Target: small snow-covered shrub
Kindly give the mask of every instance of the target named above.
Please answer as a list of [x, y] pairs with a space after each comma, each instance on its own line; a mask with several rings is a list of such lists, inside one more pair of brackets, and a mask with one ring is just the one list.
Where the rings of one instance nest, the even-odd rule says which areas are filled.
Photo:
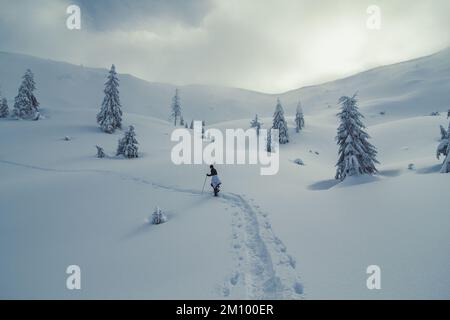
[[440, 116], [440, 112], [436, 111], [435, 112], [431, 112], [430, 115], [431, 116]]
[[66, 136], [62, 139], [65, 141], [71, 141], [71, 138], [68, 136]]
[[413, 163], [409, 163], [411, 164], [408, 164], [408, 170], [414, 170], [415, 169], [415, 165]]
[[159, 224], [163, 223], [167, 221], [167, 217], [166, 216], [158, 206], [156, 206], [154, 211], [151, 217], [151, 224]]
[[301, 166], [305, 165], [302, 159], [298, 158], [293, 161], [293, 162], [298, 165], [303, 165]]
[[102, 147], [101, 147], [97, 145], [96, 144], [97, 152], [97, 158], [104, 158], [106, 155]]

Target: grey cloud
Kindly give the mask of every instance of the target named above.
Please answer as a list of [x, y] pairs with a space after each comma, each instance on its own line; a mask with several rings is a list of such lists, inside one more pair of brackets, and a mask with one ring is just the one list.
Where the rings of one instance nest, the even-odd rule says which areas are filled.
[[[180, 84], [198, 83], [238, 87], [274, 93], [346, 76], [376, 66], [410, 59], [435, 52], [450, 45], [450, 19], [446, 16], [450, 10], [450, 0], [426, 0], [412, 2], [408, 0], [324, 0], [320, 1], [294, 0], [263, 0], [160, 1], [79, 0], [83, 18], [81, 31], [70, 31], [65, 28], [66, 8], [72, 1], [66, 0], [16, 1], [0, 0], [0, 50], [21, 52], [48, 58], [92, 66], [107, 67], [114, 62], [121, 73], [131, 73], [147, 80]], [[366, 28], [366, 8], [373, 4], [379, 5], [382, 11], [382, 30], [372, 32]]]
[[212, 6], [212, 2], [208, 0], [191, 0], [189, 1], [177, 0], [96, 0], [76, 0], [75, 3], [79, 5], [85, 17], [87, 24], [97, 30], [104, 31], [112, 31], [118, 29], [128, 31], [138, 29], [145, 29], [161, 23], [165, 25], [172, 23], [193, 26], [199, 25], [210, 10]]

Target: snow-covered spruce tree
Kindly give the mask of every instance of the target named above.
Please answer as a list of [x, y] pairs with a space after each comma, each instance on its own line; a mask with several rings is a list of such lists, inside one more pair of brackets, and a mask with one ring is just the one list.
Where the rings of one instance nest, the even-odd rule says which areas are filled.
[[179, 94], [178, 88], [177, 90], [176, 88], [174, 97], [172, 98], [171, 111], [171, 116], [170, 118], [174, 120], [174, 126], [178, 126], [177, 125], [178, 118], [181, 118], [181, 106]]
[[448, 152], [449, 139], [447, 138], [444, 139], [443, 138], [437, 148], [436, 155], [438, 159], [439, 159], [441, 155], [446, 156], [447, 156]]
[[137, 145], [138, 143], [135, 137], [136, 136], [133, 125], [132, 127], [131, 125], [125, 133], [123, 138], [119, 139], [119, 142], [116, 154], [117, 156], [122, 155], [127, 158], [137, 158], [138, 156], [138, 149]]
[[285, 144], [289, 142], [289, 138], [288, 131], [287, 123], [284, 116], [284, 112], [280, 101], [278, 98], [276, 108], [274, 113], [273, 124], [272, 128], [274, 129], [278, 129], [279, 131], [279, 143], [281, 144]]
[[271, 129], [267, 130], [266, 147], [266, 151], [271, 153], [273, 148], [272, 147]]
[[8, 117], [9, 113], [9, 109], [8, 107], [7, 100], [6, 98], [2, 98], [0, 102], [0, 118], [4, 118]]
[[297, 107], [295, 119], [296, 131], [298, 133], [301, 131], [305, 124], [304, 119], [303, 111], [301, 106], [301, 102], [299, 100]]
[[202, 122], [202, 139], [206, 138], [205, 137], [205, 127], [206, 123], [204, 119]]
[[448, 151], [450, 148], [450, 141], [447, 146], [447, 150], [447, 154], [442, 165], [440, 172], [443, 173], [450, 173], [450, 152], [448, 152]]
[[188, 129], [188, 124], [189, 123], [185, 122], [185, 128]]
[[180, 125], [183, 126], [184, 126], [185, 123], [184, 120], [182, 116], [180, 116]]
[[364, 116], [358, 111], [356, 94], [352, 97], [341, 97], [339, 101], [341, 105], [341, 110], [338, 114], [340, 121], [336, 138], [339, 149], [339, 157], [337, 165], [336, 179], [344, 180], [348, 176], [352, 176], [364, 174], [374, 174], [378, 172], [374, 164], [379, 163], [376, 158], [377, 152], [375, 147], [367, 141], [371, 137], [364, 131], [365, 127], [361, 120]]
[[194, 129], [194, 122], [195, 121], [191, 120], [190, 127], [188, 128], [193, 129]]
[[39, 120], [39, 109], [38, 111], [39, 104], [36, 98], [33, 93], [36, 88], [34, 79], [34, 75], [30, 69], [27, 70], [22, 79], [23, 80], [18, 90], [18, 94], [15, 99], [13, 110], [13, 116], [23, 119], [34, 120]]
[[442, 154], [445, 158], [440, 172], [443, 173], [449, 173], [450, 171], [450, 122], [449, 125], [449, 129], [445, 138], [443, 138], [437, 148], [437, 158], [439, 159]]
[[260, 129], [262, 124], [263, 123], [259, 122], [258, 115], [256, 114], [254, 119], [252, 120], [250, 124], [252, 128], [255, 128], [256, 130], [257, 135], [259, 136]]
[[447, 138], [448, 137], [448, 133], [442, 125], [440, 125], [441, 140], [443, 140]]
[[[447, 139], [447, 142], [445, 148], [442, 148], [443, 152], [441, 153], [445, 155], [445, 158], [440, 171], [442, 173], [450, 173], [450, 139]], [[439, 147], [438, 149], [438, 159], [439, 157]]]
[[97, 122], [100, 126], [103, 131], [107, 133], [113, 133], [117, 129], [122, 129], [122, 113], [118, 87], [119, 87], [119, 80], [115, 69], [115, 65], [113, 64], [110, 70], [108, 75], [107, 80], [104, 91], [105, 95], [100, 111], [97, 115]]

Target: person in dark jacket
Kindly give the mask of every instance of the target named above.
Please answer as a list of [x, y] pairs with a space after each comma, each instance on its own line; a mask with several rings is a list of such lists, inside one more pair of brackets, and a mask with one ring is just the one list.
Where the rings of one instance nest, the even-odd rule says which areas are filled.
[[214, 192], [214, 196], [218, 196], [217, 195], [220, 190], [221, 181], [220, 180], [218, 176], [217, 171], [212, 164], [211, 166], [210, 164], [210, 173], [206, 175], [210, 177], [211, 177], [211, 187], [213, 188]]

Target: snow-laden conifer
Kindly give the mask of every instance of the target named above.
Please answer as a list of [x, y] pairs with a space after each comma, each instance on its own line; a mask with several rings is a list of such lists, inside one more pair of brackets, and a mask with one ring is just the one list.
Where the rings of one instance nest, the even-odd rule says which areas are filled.
[[448, 133], [446, 129], [441, 125], [440, 126], [441, 140], [443, 140], [447, 138], [448, 137]]
[[341, 97], [339, 101], [341, 105], [341, 110], [338, 115], [340, 122], [336, 138], [339, 149], [339, 156], [337, 165], [336, 179], [344, 180], [348, 176], [353, 176], [365, 174], [374, 174], [378, 172], [374, 164], [379, 163], [376, 158], [377, 152], [375, 147], [367, 141], [371, 137], [364, 131], [365, 127], [361, 120], [364, 116], [358, 111], [356, 94], [352, 97]]
[[127, 158], [137, 158], [138, 156], [138, 143], [135, 137], [136, 136], [133, 125], [132, 127], [131, 125], [125, 133], [123, 138], [119, 139], [119, 142], [116, 154], [117, 156], [122, 155]]
[[268, 130], [267, 130], [266, 147], [266, 151], [271, 153], [272, 151], [272, 142], [271, 133], [271, 129], [270, 129]]
[[0, 102], [0, 118], [4, 118], [8, 117], [9, 113], [9, 109], [8, 105], [7, 100], [6, 98], [2, 98]]
[[284, 112], [280, 101], [278, 98], [273, 120], [273, 124], [272, 128], [274, 129], [278, 129], [279, 133], [279, 143], [281, 144], [285, 144], [289, 142], [289, 138], [288, 131], [287, 123], [284, 116]]
[[18, 118], [23, 119], [28, 119], [35, 120], [39, 119], [39, 103], [34, 95], [34, 91], [36, 87], [34, 79], [34, 75], [30, 69], [28, 69], [22, 78], [22, 82], [18, 90], [18, 94], [15, 98], [13, 110], [13, 115]]
[[256, 130], [257, 135], [259, 135], [260, 130], [262, 123], [259, 121], [258, 116], [257, 114], [256, 114], [254, 119], [252, 120], [250, 124], [252, 128], [255, 128]]
[[442, 139], [439, 145], [438, 145], [436, 154], [438, 159], [442, 156], [446, 157], [445, 158], [440, 171], [442, 173], [449, 173], [450, 171], [450, 122], [449, 124], [449, 129], [446, 136]]
[[174, 126], [177, 126], [177, 122], [180, 117], [181, 119], [181, 105], [179, 93], [178, 88], [177, 90], [176, 88], [174, 97], [172, 98], [171, 111], [171, 119], [175, 120], [174, 121]]
[[114, 65], [112, 65], [108, 75], [107, 80], [104, 91], [105, 95], [100, 111], [97, 115], [97, 122], [100, 126], [103, 131], [109, 133], [113, 133], [117, 129], [122, 129], [122, 113], [118, 87], [119, 87], [119, 80]]
[[304, 119], [303, 111], [302, 108], [301, 103], [299, 100], [297, 107], [295, 119], [296, 131], [298, 133], [301, 131], [305, 124]]

